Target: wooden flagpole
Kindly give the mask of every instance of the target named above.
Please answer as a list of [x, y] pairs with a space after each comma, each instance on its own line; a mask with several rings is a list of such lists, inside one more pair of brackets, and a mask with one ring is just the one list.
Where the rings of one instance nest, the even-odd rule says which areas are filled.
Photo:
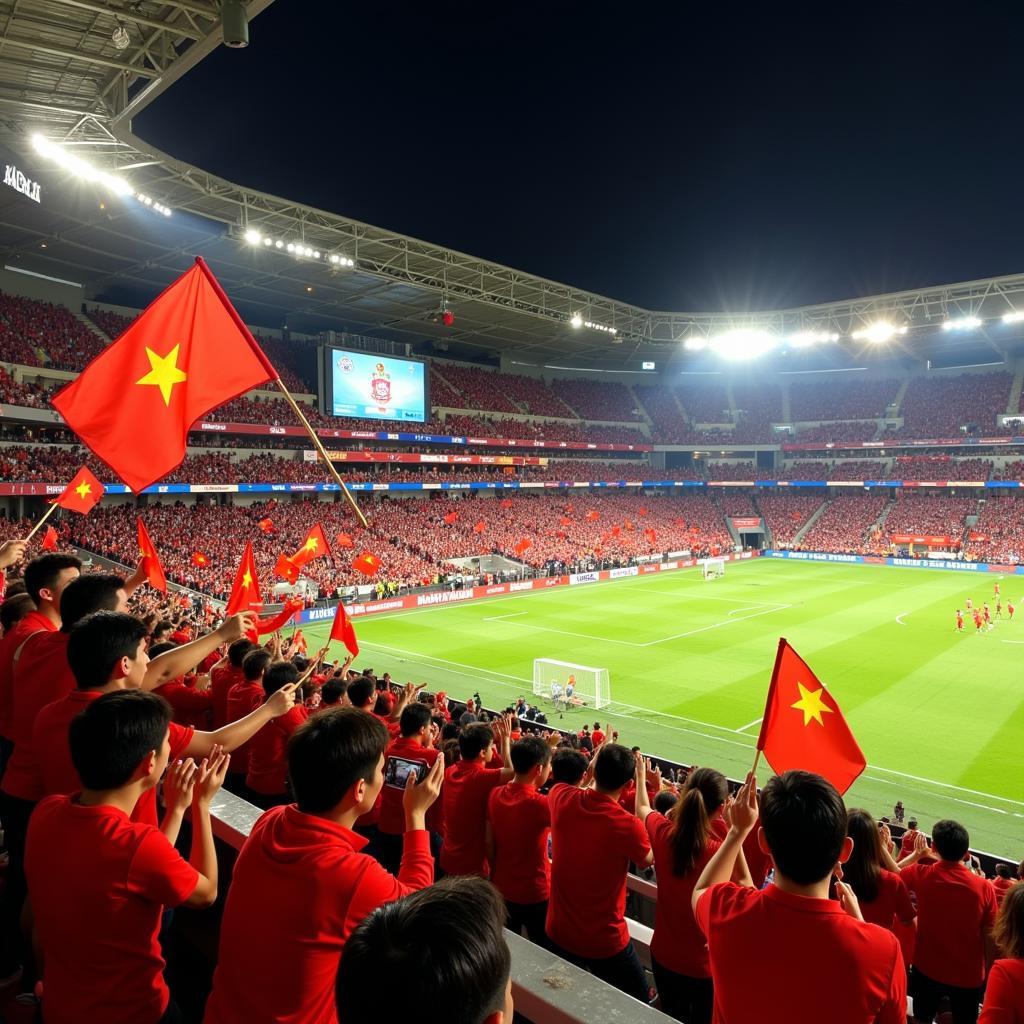
[[275, 381], [312, 441], [320, 457], [326, 466], [330, 474], [339, 485], [361, 525], [366, 529], [368, 522], [358, 506], [352, 494], [329, 458], [322, 443], [296, 401], [278, 376]]
[[27, 543], [47, 521], [59, 505], [54, 500], [50, 505], [46, 512], [36, 524], [24, 539]]

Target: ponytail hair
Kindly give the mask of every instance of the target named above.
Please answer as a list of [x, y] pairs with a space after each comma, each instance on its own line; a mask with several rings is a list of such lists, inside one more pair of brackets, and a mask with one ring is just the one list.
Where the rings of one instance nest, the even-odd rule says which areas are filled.
[[672, 871], [675, 876], [684, 876], [693, 870], [704, 850], [711, 833], [711, 820], [724, 803], [728, 795], [727, 782], [723, 774], [712, 768], [699, 768], [692, 771], [687, 778], [680, 799], [671, 810], [668, 816], [673, 825], [670, 841], [673, 861]]

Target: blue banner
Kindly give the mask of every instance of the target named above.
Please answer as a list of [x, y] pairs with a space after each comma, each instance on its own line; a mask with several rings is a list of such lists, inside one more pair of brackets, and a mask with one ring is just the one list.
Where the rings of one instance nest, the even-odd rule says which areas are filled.
[[997, 572], [1003, 574], [1024, 574], [1024, 566], [991, 565], [987, 563], [972, 562], [950, 559], [919, 559], [895, 556], [867, 556], [852, 554], [765, 549], [761, 551], [761, 557], [789, 559], [801, 561], [883, 565], [890, 567], [943, 570], [965, 572]]

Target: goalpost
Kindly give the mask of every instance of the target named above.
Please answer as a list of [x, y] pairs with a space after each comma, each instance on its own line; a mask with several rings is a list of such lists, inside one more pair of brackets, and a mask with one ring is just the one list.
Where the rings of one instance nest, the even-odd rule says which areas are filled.
[[705, 581], [719, 578], [725, 576], [725, 561], [722, 559], [711, 558], [701, 561], [702, 576]]
[[[548, 658], [536, 658], [533, 664], [533, 695], [548, 700], [555, 706], [567, 709], [586, 707], [600, 709], [608, 705], [611, 701], [608, 669], [586, 666]], [[571, 684], [572, 688], [571, 695], [568, 689]]]

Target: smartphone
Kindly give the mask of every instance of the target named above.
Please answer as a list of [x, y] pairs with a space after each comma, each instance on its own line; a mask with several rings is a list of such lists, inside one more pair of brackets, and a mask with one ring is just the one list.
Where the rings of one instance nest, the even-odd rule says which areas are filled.
[[409, 775], [415, 775], [418, 784], [424, 779], [429, 769], [426, 763], [410, 760], [395, 756], [389, 756], [386, 760], [384, 772], [384, 784], [394, 788], [405, 789]]

